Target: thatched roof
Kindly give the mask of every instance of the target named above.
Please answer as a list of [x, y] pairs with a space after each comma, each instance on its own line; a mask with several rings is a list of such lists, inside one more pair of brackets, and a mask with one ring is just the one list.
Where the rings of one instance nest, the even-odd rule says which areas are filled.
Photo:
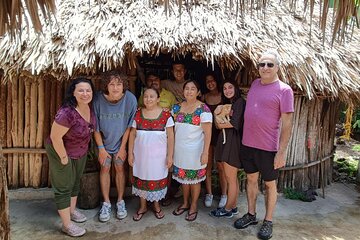
[[[339, 98], [344, 101], [360, 102], [360, 32], [356, 27], [353, 33], [345, 35], [342, 43], [335, 42], [332, 47], [332, 26], [330, 21], [325, 25], [325, 37], [323, 42], [323, 32], [317, 24], [319, 10], [315, 8], [311, 25], [310, 16], [300, 5], [291, 8], [285, 0], [268, 2], [265, 10], [255, 10], [257, 6], [253, 6], [238, 12], [229, 10], [223, 1], [205, 1], [208, 3], [190, 6], [182, 5], [181, 12], [178, 5], [169, 3], [168, 11], [164, 11], [164, 5], [153, 5], [146, 1], [121, 1], [110, 0], [101, 2], [63, 0], [57, 7], [56, 21], [51, 21], [44, 25], [43, 34], [38, 34], [30, 30], [12, 40], [7, 34], [0, 41], [0, 68], [5, 69], [5, 78], [21, 70], [26, 70], [35, 75], [50, 72], [64, 78], [79, 72], [95, 72], [109, 69], [122, 64], [128, 54], [140, 55], [145, 52], [155, 55], [161, 52], [170, 52], [176, 55], [192, 54], [194, 58], [206, 60], [210, 63], [216, 61], [223, 67], [234, 69], [249, 61], [255, 66], [259, 52], [269, 47], [277, 47], [283, 59], [281, 70], [282, 78], [311, 98], [319, 94]], [[308, 34], [312, 26], [311, 36]]]
[[51, 13], [55, 13], [55, 0], [4, 0], [0, 2], [0, 36], [4, 35], [6, 31], [10, 34], [14, 34], [22, 29], [23, 21], [27, 22], [29, 21], [28, 17], [32, 22], [32, 26], [34, 27], [35, 31], [40, 32], [42, 29], [42, 25], [40, 20], [39, 11], [40, 9], [44, 17], [49, 17]]

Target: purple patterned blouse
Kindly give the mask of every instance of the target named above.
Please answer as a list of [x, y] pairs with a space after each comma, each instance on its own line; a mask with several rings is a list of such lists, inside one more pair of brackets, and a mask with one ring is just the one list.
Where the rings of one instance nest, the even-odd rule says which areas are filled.
[[[94, 126], [96, 125], [96, 118], [91, 107], [91, 112], [90, 123], [85, 120], [77, 111], [75, 108], [67, 106], [68, 107], [61, 107], [58, 111], [55, 117], [55, 122], [65, 127], [69, 128], [68, 132], [63, 136], [63, 140], [66, 151], [68, 155], [71, 159], [78, 159], [86, 155], [88, 151], [89, 141], [90, 143], [91, 136], [94, 130]], [[50, 142], [51, 144], [51, 140], [49, 137]]]

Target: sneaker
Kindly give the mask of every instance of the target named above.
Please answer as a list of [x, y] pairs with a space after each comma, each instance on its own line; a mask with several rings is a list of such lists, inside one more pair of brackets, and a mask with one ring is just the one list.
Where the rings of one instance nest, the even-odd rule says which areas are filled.
[[108, 222], [106, 221], [110, 220], [111, 210], [111, 203], [103, 202], [102, 206], [99, 212], [99, 221], [104, 222]]
[[238, 208], [236, 206], [234, 209], [233, 207], [231, 211], [233, 215], [235, 215], [239, 214]]
[[248, 213], [247, 213], [242, 217], [238, 219], [234, 222], [234, 227], [238, 229], [243, 229], [249, 226], [250, 225], [255, 225], [259, 222], [258, 221], [256, 218], [256, 214], [254, 215], [252, 215]]
[[262, 225], [258, 233], [258, 238], [261, 239], [266, 240], [271, 238], [272, 237], [272, 233], [273, 225], [271, 221], [264, 220]]
[[224, 208], [218, 208], [214, 210], [212, 210], [209, 214], [209, 215], [215, 217], [219, 217], [232, 218], [233, 216], [232, 210], [228, 211]]
[[206, 194], [205, 197], [205, 202], [204, 202], [206, 207], [211, 207], [212, 206], [213, 196], [212, 194]]
[[221, 208], [225, 207], [225, 206], [227, 202], [227, 195], [221, 195], [221, 196], [218, 207]]
[[72, 213], [70, 215], [71, 220], [75, 222], [80, 223], [85, 222], [87, 220], [86, 216], [77, 210], [75, 209], [76, 210]]
[[72, 237], [78, 237], [83, 236], [86, 232], [86, 230], [72, 223], [71, 223], [67, 226], [69, 227], [62, 226], [62, 232], [63, 232], [68, 235]]
[[123, 219], [127, 216], [127, 212], [124, 200], [119, 201], [121, 202], [117, 202], [116, 206], [117, 208], [117, 215], [116, 215], [118, 219]]

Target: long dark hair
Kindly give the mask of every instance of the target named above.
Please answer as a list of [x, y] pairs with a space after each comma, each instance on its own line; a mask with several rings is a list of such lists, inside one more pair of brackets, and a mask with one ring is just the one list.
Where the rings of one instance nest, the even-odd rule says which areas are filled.
[[71, 81], [71, 82], [66, 91], [62, 106], [69, 106], [75, 108], [77, 105], [78, 104], [76, 99], [74, 95], [74, 92], [77, 84], [84, 82], [84, 83], [88, 83], [91, 87], [93, 94], [95, 90], [95, 89], [93, 84], [91, 80], [83, 77], [79, 77]]
[[[222, 89], [221, 93], [222, 99], [223, 104], [231, 104], [235, 102], [240, 98], [241, 98], [242, 91], [240, 89], [238, 85], [235, 81], [231, 80], [225, 80], [222, 85]], [[229, 83], [233, 85], [235, 90], [234, 96], [230, 99], [226, 98], [224, 94], [223, 87], [225, 83]]]

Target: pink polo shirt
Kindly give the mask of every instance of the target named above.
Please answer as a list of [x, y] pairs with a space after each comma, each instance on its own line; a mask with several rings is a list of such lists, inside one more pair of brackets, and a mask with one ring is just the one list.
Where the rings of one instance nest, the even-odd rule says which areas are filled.
[[247, 96], [246, 105], [244, 116], [244, 127], [242, 143], [246, 146], [268, 151], [278, 151], [279, 145], [279, 138], [281, 122], [280, 119], [282, 113], [287, 113], [294, 112], [294, 97], [293, 92], [290, 86], [279, 80], [275, 82], [265, 85], [261, 84], [260, 78], [253, 81], [253, 82]]

